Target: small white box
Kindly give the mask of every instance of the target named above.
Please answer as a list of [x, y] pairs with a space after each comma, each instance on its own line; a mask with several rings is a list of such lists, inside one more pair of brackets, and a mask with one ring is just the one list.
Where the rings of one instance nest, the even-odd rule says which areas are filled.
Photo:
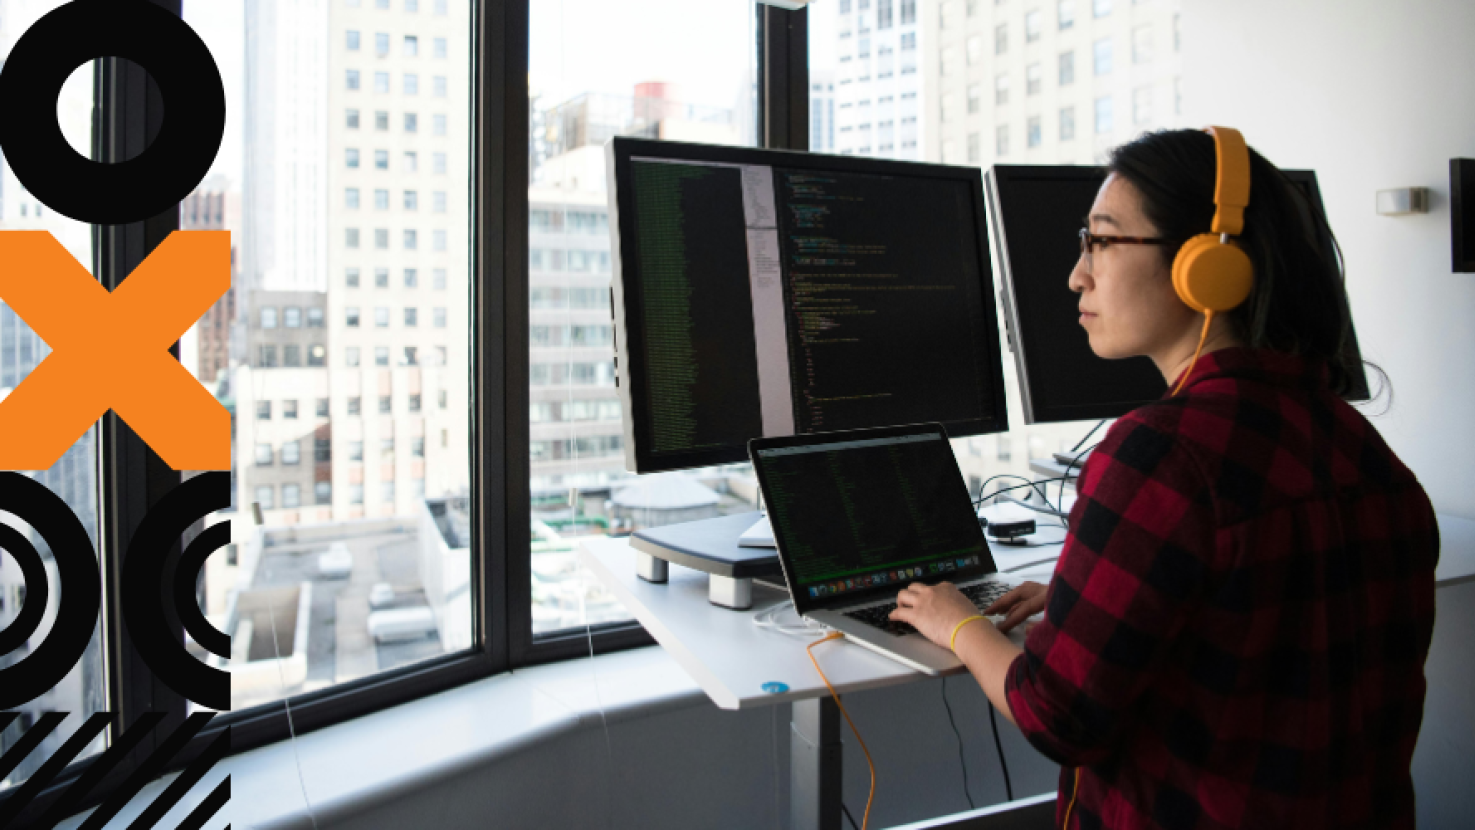
[[1403, 215], [1428, 212], [1428, 187], [1412, 187], [1376, 191], [1376, 210], [1379, 215]]

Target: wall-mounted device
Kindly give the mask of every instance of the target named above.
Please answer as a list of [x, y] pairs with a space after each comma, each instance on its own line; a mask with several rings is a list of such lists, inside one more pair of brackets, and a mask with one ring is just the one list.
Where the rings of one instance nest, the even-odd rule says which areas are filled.
[[1376, 210], [1379, 215], [1394, 216], [1421, 213], [1427, 213], [1429, 208], [1429, 189], [1424, 187], [1409, 187], [1376, 191]]
[[1451, 229], [1452, 243], [1452, 268], [1454, 272], [1475, 273], [1475, 159], [1450, 159], [1450, 194], [1452, 225]]

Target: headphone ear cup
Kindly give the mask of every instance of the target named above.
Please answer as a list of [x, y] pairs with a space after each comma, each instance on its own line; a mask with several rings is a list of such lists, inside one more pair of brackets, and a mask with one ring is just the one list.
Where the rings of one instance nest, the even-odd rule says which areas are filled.
[[1196, 312], [1203, 313], [1207, 311], [1222, 312], [1233, 309], [1245, 301], [1253, 286], [1253, 266], [1247, 254], [1236, 245], [1223, 243], [1217, 234], [1202, 234], [1189, 239], [1179, 251], [1172, 265], [1172, 281], [1177, 294], [1183, 302]]

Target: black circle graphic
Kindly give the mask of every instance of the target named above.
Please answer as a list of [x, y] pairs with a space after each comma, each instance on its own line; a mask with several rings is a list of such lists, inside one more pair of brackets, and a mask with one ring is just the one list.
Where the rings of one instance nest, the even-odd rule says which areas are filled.
[[[75, 0], [43, 16], [16, 41], [0, 73], [0, 101], [5, 101], [5, 117], [0, 119], [0, 147], [16, 177], [40, 202], [73, 219], [94, 224], [124, 224], [160, 214], [188, 195], [208, 171], [219, 148], [225, 127], [225, 96], [220, 73], [207, 47], [194, 31], [178, 17], [146, 0]], [[55, 108], [63, 83], [78, 66], [104, 56], [124, 57], [143, 67], [155, 79], [170, 109], [154, 142], [134, 159], [111, 164], [92, 161], [76, 153], [62, 134]]]
[[46, 692], [60, 682], [84, 653], [96, 626], [101, 600], [101, 578], [97, 559], [84, 527], [61, 498], [39, 483], [24, 475], [10, 471], [0, 471], [0, 508], [24, 520], [48, 543], [57, 567], [60, 587], [60, 602], [51, 632], [36, 650], [20, 661], [0, 671], [0, 710], [14, 709]]
[[0, 523], [0, 547], [10, 554], [18, 563], [27, 589], [26, 599], [17, 618], [8, 626], [0, 630], [0, 656], [4, 656], [23, 645], [30, 636], [35, 633], [43, 618], [49, 592], [49, 585], [43, 562], [39, 554], [24, 535], [9, 525]]
[[173, 598], [176, 612], [187, 632], [202, 646], [218, 656], [229, 659], [231, 655], [231, 641], [229, 636], [215, 628], [207, 621], [196, 600], [196, 586], [199, 573], [209, 555], [230, 544], [230, 523], [220, 522], [205, 529], [188, 545], [176, 567], [173, 583]]

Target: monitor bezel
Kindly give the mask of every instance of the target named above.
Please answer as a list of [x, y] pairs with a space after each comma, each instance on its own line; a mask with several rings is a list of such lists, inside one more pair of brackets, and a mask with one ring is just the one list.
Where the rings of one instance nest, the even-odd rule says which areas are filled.
[[[800, 151], [721, 146], [614, 136], [606, 145], [612, 260], [611, 303], [616, 351], [615, 375], [623, 410], [624, 447], [628, 471], [640, 474], [747, 462], [747, 444], [654, 456], [635, 425], [649, 423], [642, 355], [644, 351], [642, 305], [638, 283], [624, 281], [626, 272], [635, 273], [638, 260], [634, 229], [633, 195], [629, 187], [632, 156], [715, 163], [799, 167], [815, 170], [960, 181], [969, 187], [974, 213], [974, 232], [979, 273], [985, 359], [996, 391], [992, 411], [979, 419], [945, 422], [946, 430], [955, 437], [1004, 432], [1009, 428], [993, 274], [982, 179], [978, 168], [882, 159], [814, 154]], [[633, 244], [620, 245], [622, 237]]]

